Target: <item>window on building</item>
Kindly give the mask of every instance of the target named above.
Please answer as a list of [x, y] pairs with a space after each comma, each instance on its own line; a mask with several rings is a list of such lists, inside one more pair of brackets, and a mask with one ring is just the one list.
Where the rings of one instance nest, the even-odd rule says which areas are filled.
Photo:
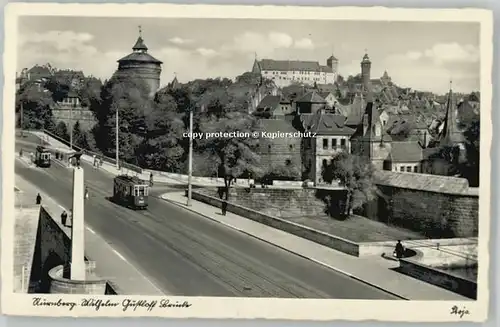
[[412, 167], [411, 166], [407, 166], [406, 169], [407, 172], [412, 172]]
[[286, 159], [285, 164], [286, 166], [290, 166], [292, 163], [290, 159]]
[[414, 166], [413, 169], [414, 172], [417, 173], [418, 173], [418, 166]]
[[341, 139], [341, 148], [345, 150], [346, 148], [346, 139]]
[[323, 159], [322, 164], [322, 165], [324, 169], [327, 165], [327, 160], [325, 159]]
[[400, 172], [404, 172], [405, 171], [405, 167], [403, 166], [400, 167]]
[[323, 149], [328, 149], [328, 139], [324, 138], [326, 139], [323, 139]]
[[293, 146], [291, 143], [289, 146], [290, 151], [291, 150], [293, 150]]
[[337, 147], [337, 140], [336, 138], [332, 138], [332, 149], [336, 149]]
[[268, 145], [268, 149], [271, 150], [271, 145]]

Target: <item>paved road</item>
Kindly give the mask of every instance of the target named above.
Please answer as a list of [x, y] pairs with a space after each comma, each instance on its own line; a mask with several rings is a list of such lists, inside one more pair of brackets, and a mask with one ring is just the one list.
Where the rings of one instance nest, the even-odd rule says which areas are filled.
[[[168, 294], [184, 296], [235, 296], [258, 297], [307, 298], [373, 299], [396, 299], [388, 294], [305, 259], [182, 209], [158, 198], [150, 197], [148, 211], [134, 211], [114, 204], [106, 199], [112, 194], [112, 176], [107, 173], [95, 170], [84, 162], [86, 184], [90, 191], [90, 198], [85, 207], [86, 224], [102, 236], [119, 252]], [[71, 207], [71, 171], [54, 163], [50, 168], [28, 168], [16, 160], [16, 173], [39, 187], [65, 207]], [[22, 143], [16, 143], [17, 153]], [[26, 149], [27, 145], [23, 142], [22, 147]]]

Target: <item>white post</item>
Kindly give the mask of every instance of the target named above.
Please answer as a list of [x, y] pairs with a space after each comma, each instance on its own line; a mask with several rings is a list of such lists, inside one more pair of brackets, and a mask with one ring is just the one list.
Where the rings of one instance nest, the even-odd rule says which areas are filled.
[[22, 277], [21, 283], [21, 287], [23, 294], [25, 291], [25, 265], [22, 266], [21, 279]]
[[193, 149], [193, 111], [191, 107], [189, 114], [189, 130], [190, 134], [189, 143], [189, 151], [188, 172], [188, 191], [187, 206], [191, 206], [192, 185], [192, 171]]
[[84, 250], [84, 233], [85, 229], [84, 224], [84, 173], [83, 168], [77, 166], [73, 170], [73, 207], [71, 231], [71, 266], [70, 271], [72, 280], [85, 280], [86, 275], [85, 273]]

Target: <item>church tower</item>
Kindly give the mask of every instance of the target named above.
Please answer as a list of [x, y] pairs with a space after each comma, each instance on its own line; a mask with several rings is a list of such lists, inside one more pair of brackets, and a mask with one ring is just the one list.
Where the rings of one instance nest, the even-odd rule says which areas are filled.
[[371, 62], [367, 53], [366, 52], [361, 62], [361, 74], [363, 83], [363, 87], [366, 92], [370, 89], [370, 80], [371, 66]]
[[338, 71], [338, 64], [339, 62], [337, 58], [332, 54], [327, 60], [327, 66], [331, 68], [333, 73], [336, 74]]
[[160, 83], [161, 66], [162, 62], [152, 56], [148, 52], [148, 47], [146, 46], [142, 37], [142, 31], [139, 25], [139, 36], [135, 44], [132, 48], [133, 52], [118, 61], [118, 68], [115, 74], [115, 76], [131, 78], [139, 78], [147, 83], [150, 92], [150, 96], [153, 97], [157, 90], [159, 89]]

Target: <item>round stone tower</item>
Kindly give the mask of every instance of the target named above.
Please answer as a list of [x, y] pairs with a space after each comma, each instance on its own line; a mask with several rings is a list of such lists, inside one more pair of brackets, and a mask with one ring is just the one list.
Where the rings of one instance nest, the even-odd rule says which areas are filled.
[[368, 91], [370, 84], [370, 80], [371, 62], [366, 52], [361, 62], [361, 72], [363, 83], [364, 89]]
[[118, 61], [118, 68], [114, 76], [135, 78], [139, 78], [145, 81], [149, 87], [150, 91], [150, 96], [154, 96], [160, 85], [161, 64], [163, 63], [147, 53], [148, 49], [144, 42], [140, 30], [140, 34], [133, 48], [133, 52], [119, 60]]

